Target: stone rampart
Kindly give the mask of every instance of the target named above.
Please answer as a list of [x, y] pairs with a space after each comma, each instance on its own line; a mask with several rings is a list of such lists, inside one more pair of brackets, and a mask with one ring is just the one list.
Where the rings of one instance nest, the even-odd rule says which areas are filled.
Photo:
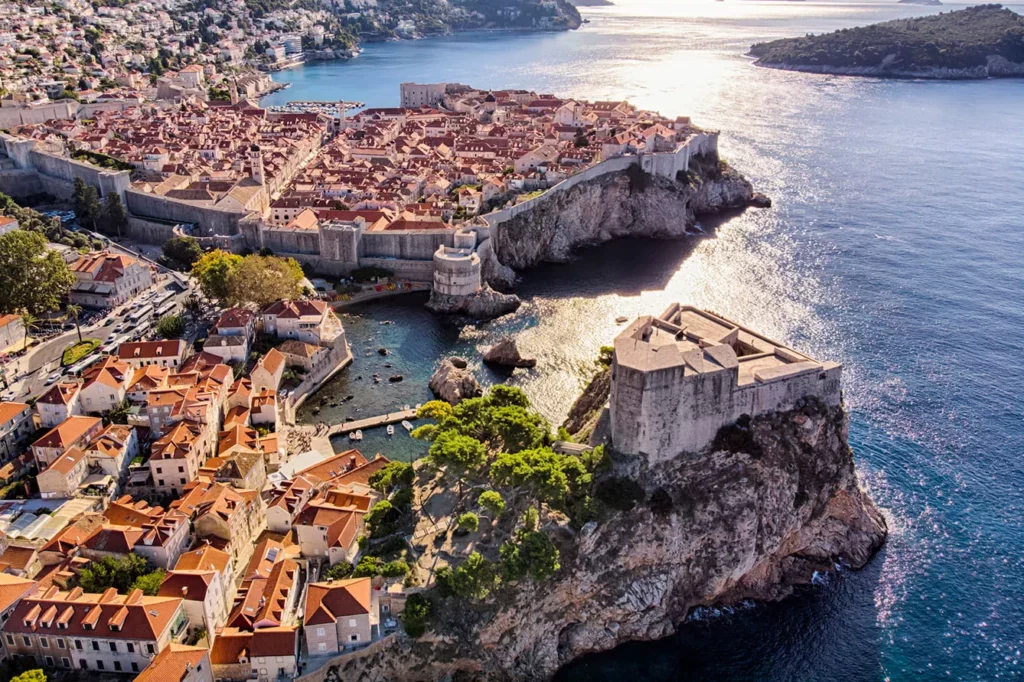
[[44, 190], [38, 173], [31, 170], [19, 169], [15, 170], [0, 170], [0, 192], [15, 198], [25, 197], [43, 192]]
[[218, 236], [232, 236], [240, 234], [239, 223], [247, 214], [239, 211], [230, 211], [169, 198], [129, 188], [126, 192], [126, 204], [129, 211], [143, 218], [153, 218], [159, 221], [166, 221], [197, 224], [201, 236], [208, 237]]
[[0, 107], [0, 129], [10, 129], [21, 125], [38, 124], [53, 119], [68, 120], [74, 118], [79, 106], [74, 100], [63, 100], [43, 105], [27, 107], [13, 106], [6, 106]]

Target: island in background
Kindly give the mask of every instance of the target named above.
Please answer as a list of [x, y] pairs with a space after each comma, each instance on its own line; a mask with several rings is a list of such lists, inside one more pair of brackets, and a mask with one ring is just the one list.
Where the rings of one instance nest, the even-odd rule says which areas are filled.
[[820, 35], [777, 40], [753, 45], [749, 54], [757, 58], [756, 65], [767, 67], [820, 73], [898, 78], [967, 79], [1024, 76], [1024, 17], [996, 3], [931, 16], [897, 20]]

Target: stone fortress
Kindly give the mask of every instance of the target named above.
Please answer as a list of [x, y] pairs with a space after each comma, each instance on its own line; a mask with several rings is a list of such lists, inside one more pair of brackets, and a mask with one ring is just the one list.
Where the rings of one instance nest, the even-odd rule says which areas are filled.
[[610, 426], [612, 445], [620, 452], [643, 455], [651, 462], [665, 461], [687, 452], [698, 452], [713, 440], [721, 427], [736, 422], [742, 415], [755, 416], [766, 412], [791, 410], [801, 398], [812, 396], [833, 407], [841, 403], [841, 365], [832, 361], [820, 362], [710, 312], [675, 303], [659, 316], [641, 316], [615, 338], [610, 397]]

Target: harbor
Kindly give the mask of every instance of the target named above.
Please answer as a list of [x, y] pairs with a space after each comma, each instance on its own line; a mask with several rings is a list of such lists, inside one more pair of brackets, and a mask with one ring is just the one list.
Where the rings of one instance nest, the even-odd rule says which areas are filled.
[[338, 101], [292, 101], [285, 104], [266, 106], [267, 110], [276, 113], [289, 113], [296, 114], [315, 113], [327, 115], [335, 118], [344, 119], [347, 112], [365, 108], [365, 103], [361, 102], [340, 100]]
[[351, 433], [360, 432], [365, 429], [371, 429], [403, 422], [411, 422], [417, 418], [417, 409], [409, 408], [383, 415], [357, 420], [348, 421], [332, 425], [327, 432], [326, 436], [345, 435]]

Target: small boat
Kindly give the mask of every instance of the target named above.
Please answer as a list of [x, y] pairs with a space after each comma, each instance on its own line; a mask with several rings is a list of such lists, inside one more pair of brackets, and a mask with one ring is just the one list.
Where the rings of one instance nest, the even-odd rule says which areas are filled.
[[403, 420], [401, 423], [402, 427], [407, 431], [412, 431], [413, 427], [412, 423], [407, 420]]
[[350, 434], [350, 439], [356, 441], [361, 441], [363, 438], [363, 434], [361, 430], [356, 430]]
[[391, 424], [387, 425], [386, 430], [388, 436], [393, 436], [395, 432], [394, 425]]
[[391, 383], [397, 383], [403, 381], [404, 377], [400, 374], [395, 374], [397, 375], [393, 375], [387, 380]]
[[623, 324], [627, 322], [629, 318], [626, 316], [618, 316], [615, 321], [619, 324]]
[[[404, 410], [407, 411], [411, 409], [409, 404], [405, 404], [403, 407]], [[417, 404], [417, 408], [419, 407]]]

